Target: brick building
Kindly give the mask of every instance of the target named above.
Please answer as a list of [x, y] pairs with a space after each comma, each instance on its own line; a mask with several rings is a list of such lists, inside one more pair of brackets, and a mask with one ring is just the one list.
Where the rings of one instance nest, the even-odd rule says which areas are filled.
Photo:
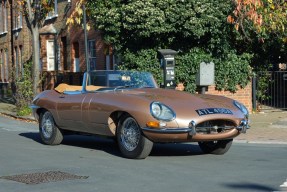
[[[41, 90], [53, 88], [57, 83], [62, 82], [73, 84], [80, 84], [83, 72], [87, 70], [85, 62], [85, 51], [84, 34], [83, 29], [76, 27], [67, 28], [66, 19], [74, 8], [77, 1], [61, 0], [55, 0], [53, 10], [49, 12], [43, 23], [42, 27], [39, 31], [40, 55], [41, 71], [40, 71], [43, 81]], [[32, 39], [31, 34], [28, 28], [17, 1], [10, 0], [1, 0], [0, 7], [0, 82], [5, 82], [5, 85], [13, 79], [21, 76], [25, 64], [32, 56]], [[92, 69], [113, 69], [113, 56], [110, 55], [111, 51], [105, 51], [112, 49], [103, 42], [99, 31], [92, 29], [88, 31], [88, 61]]]
[[[87, 67], [85, 61], [85, 38], [83, 29], [79, 27], [73, 27], [69, 28], [66, 24], [66, 19], [75, 7], [77, 1], [59, 1], [55, 1], [55, 6], [53, 11], [49, 13], [44, 23], [44, 25], [40, 30], [40, 42], [41, 50], [40, 55], [42, 66], [42, 73], [46, 78], [43, 84], [43, 89], [51, 89], [61, 82], [65, 82], [71, 84], [81, 84], [83, 72], [87, 70]], [[90, 70], [94, 70], [113, 69], [113, 56], [111, 55], [111, 51], [105, 51], [111, 48], [103, 42], [101, 36], [101, 32], [91, 28], [87, 33], [88, 55], [88, 61], [90, 66]]]
[[30, 32], [22, 15], [19, 11], [19, 8], [15, 2], [13, 5], [13, 1], [1, 0], [0, 3], [0, 82], [10, 83], [13, 75], [16, 78], [21, 77], [23, 69], [23, 64], [30, 58], [32, 54], [31, 43], [31, 39]]

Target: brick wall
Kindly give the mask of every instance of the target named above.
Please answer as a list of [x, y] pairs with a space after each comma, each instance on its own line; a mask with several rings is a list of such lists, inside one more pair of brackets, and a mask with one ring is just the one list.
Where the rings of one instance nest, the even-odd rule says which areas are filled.
[[216, 90], [215, 86], [213, 85], [208, 87], [208, 91], [206, 91], [206, 94], [218, 95], [227, 97], [238, 101], [245, 105], [249, 111], [250, 113], [252, 110], [252, 84], [250, 83], [243, 89], [239, 88], [237, 92], [235, 93], [233, 93], [229, 91], [222, 91]]

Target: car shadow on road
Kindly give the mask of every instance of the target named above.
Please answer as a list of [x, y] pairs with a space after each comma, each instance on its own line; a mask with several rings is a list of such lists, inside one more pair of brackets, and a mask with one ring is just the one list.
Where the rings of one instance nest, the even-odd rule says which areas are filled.
[[229, 183], [227, 184], [223, 184], [227, 187], [231, 189], [231, 191], [247, 190], [250, 191], [264, 191], [268, 192], [273, 191], [278, 191], [278, 189], [272, 188], [272, 187], [261, 184], [247, 183]]
[[197, 144], [185, 143], [176, 143], [158, 144], [159, 143], [155, 144], [151, 153], [150, 156], [189, 156], [204, 155], [203, 153]]
[[[66, 135], [61, 145], [73, 146], [76, 147], [103, 151], [112, 155], [122, 157], [116, 142], [113, 138], [109, 138], [97, 136], [73, 135]], [[150, 156], [186, 156], [205, 155], [196, 144], [185, 143], [181, 143], [173, 144], [174, 143], [162, 144], [157, 143], [153, 145], [153, 149]], [[28, 132], [26, 133], [20, 133], [19, 135], [35, 141], [35, 142], [43, 144], [39, 135], [39, 133], [35, 132]]]

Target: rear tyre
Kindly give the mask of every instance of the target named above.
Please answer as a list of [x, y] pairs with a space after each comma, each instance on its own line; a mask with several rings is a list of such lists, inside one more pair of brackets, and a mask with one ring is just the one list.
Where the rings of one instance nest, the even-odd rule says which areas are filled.
[[119, 148], [123, 156], [127, 158], [136, 159], [143, 159], [147, 157], [150, 153], [152, 149], [153, 145], [153, 142], [148, 139], [143, 135], [139, 126], [135, 119], [128, 115], [124, 115], [120, 120], [118, 125], [116, 135], [117, 133], [117, 140]]
[[202, 142], [198, 142], [199, 145], [201, 149], [204, 153], [211, 154], [221, 155], [226, 153], [230, 148], [232, 144], [232, 139], [228, 140], [224, 140], [214, 141]]
[[52, 115], [49, 111], [45, 111], [43, 114], [42, 112], [40, 116], [39, 131], [42, 142], [49, 145], [57, 145], [61, 143], [63, 139], [63, 134], [55, 124], [55, 123], [54, 119]]

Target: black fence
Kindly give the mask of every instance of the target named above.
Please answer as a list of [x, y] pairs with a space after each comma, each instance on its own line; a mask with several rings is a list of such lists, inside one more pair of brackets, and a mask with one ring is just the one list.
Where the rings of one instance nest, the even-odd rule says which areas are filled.
[[266, 72], [258, 72], [255, 78], [256, 86], [255, 90], [256, 100], [257, 101], [256, 105], [259, 110], [283, 109], [287, 109], [287, 71], [270, 71]]

